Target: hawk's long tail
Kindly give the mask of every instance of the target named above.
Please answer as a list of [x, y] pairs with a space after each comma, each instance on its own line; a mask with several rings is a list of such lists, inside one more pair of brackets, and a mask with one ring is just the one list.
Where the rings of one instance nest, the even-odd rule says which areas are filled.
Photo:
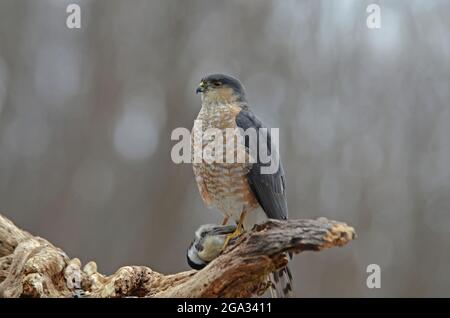
[[292, 275], [288, 265], [280, 270], [270, 274], [271, 285], [270, 289], [272, 298], [287, 298], [292, 297], [293, 290], [292, 287]]

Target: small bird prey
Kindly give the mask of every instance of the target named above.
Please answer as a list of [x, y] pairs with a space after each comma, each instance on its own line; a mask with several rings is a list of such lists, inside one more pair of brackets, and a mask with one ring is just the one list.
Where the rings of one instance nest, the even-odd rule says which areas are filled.
[[221, 252], [228, 236], [236, 230], [236, 225], [228, 225], [206, 224], [201, 226], [195, 233], [195, 237], [188, 250], [187, 255], [187, 261], [191, 268], [199, 270], [206, 266], [210, 262], [218, 256]]
[[[288, 215], [285, 182], [285, 175], [281, 161], [271, 140], [270, 132], [268, 131], [265, 145], [271, 157], [279, 162], [278, 169], [272, 174], [261, 173], [261, 168], [271, 164], [262, 162], [258, 150], [257, 153], [256, 163], [222, 162], [208, 162], [203, 159], [199, 162], [193, 161], [193, 169], [201, 197], [208, 207], [216, 207], [224, 216], [223, 225], [227, 224], [229, 217], [237, 223], [236, 231], [228, 236], [224, 245], [226, 246], [229, 240], [241, 234], [244, 230], [249, 229], [256, 223], [268, 218], [277, 219], [287, 219]], [[192, 145], [200, 144], [204, 149], [208, 143], [206, 139], [196, 140], [208, 129], [213, 128], [222, 130], [224, 147], [227, 142], [225, 137], [227, 128], [240, 128], [244, 131], [250, 128], [257, 130], [267, 128], [263, 124], [252, 112], [247, 101], [244, 88], [240, 81], [230, 76], [219, 74], [213, 74], [202, 79], [196, 91], [201, 94], [202, 106], [192, 131]], [[292, 290], [290, 271], [287, 267], [272, 275], [278, 296], [287, 296]], [[251, 154], [249, 138], [244, 135], [239, 138], [245, 147], [234, 147], [235, 157], [239, 156], [238, 149], [244, 149], [248, 158]], [[261, 140], [258, 133], [258, 144]]]

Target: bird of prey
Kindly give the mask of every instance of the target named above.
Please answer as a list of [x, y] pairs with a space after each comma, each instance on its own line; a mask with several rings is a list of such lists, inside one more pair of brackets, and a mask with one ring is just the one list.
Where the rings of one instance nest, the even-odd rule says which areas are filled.
[[[219, 162], [218, 160], [211, 162], [205, 160], [193, 161], [193, 169], [201, 197], [208, 207], [216, 207], [224, 216], [223, 225], [227, 224], [229, 217], [237, 223], [236, 231], [228, 236], [224, 245], [244, 231], [265, 218], [280, 219], [287, 219], [288, 215], [285, 182], [285, 175], [281, 161], [268, 132], [266, 138], [261, 138], [257, 133], [258, 143], [264, 139], [265, 145], [272, 158], [278, 161], [278, 169], [273, 173], [269, 174], [261, 173], [261, 168], [270, 164], [262, 161], [258, 150], [254, 163], [247, 162]], [[219, 129], [225, 137], [227, 128], [240, 128], [244, 131], [250, 128], [258, 131], [262, 128], [266, 128], [251, 110], [247, 101], [244, 88], [240, 81], [230, 76], [221, 74], [212, 74], [202, 79], [196, 92], [201, 94], [202, 106], [192, 131], [192, 145], [200, 144], [202, 148], [207, 146], [207, 140], [196, 140], [210, 128]], [[287, 267], [272, 275], [275, 293], [278, 297], [288, 296], [292, 289], [290, 272]], [[243, 147], [234, 147], [234, 155], [238, 156], [239, 149], [244, 149], [247, 160], [251, 155], [250, 142], [248, 136], [237, 139], [244, 143]], [[224, 145], [229, 141], [223, 138]]]

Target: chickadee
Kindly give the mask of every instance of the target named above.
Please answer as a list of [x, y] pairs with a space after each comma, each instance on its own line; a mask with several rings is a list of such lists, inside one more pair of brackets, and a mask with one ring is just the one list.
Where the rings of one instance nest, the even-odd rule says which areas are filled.
[[206, 224], [199, 227], [195, 233], [195, 239], [191, 244], [187, 252], [187, 261], [190, 267], [194, 269], [199, 270], [203, 268], [220, 254], [224, 246], [227, 236], [236, 230], [236, 225], [231, 225]]

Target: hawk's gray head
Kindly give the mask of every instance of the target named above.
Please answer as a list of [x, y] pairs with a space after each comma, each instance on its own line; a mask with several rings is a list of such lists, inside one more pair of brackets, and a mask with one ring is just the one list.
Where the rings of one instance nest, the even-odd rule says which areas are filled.
[[201, 93], [203, 101], [219, 104], [237, 102], [245, 102], [245, 90], [243, 86], [238, 79], [235, 78], [228, 75], [220, 74], [213, 74], [203, 78], [200, 83], [196, 91], [197, 93]]

